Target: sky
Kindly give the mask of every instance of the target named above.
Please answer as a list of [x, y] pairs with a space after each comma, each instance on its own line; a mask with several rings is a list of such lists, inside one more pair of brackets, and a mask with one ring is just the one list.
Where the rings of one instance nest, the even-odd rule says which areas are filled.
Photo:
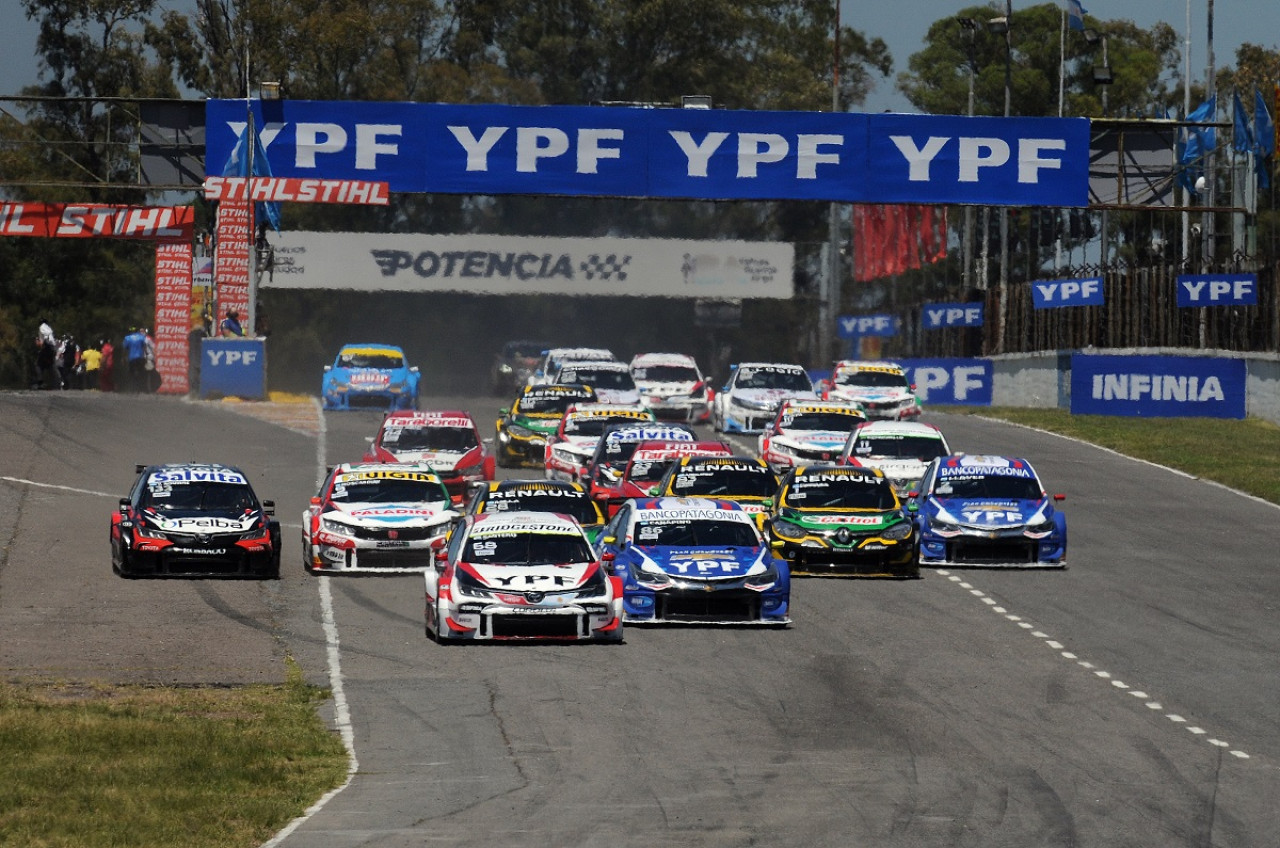
[[[842, 22], [872, 37], [884, 38], [895, 61], [894, 75], [906, 69], [908, 56], [922, 49], [929, 24], [972, 4], [963, 0], [840, 0]], [[1235, 48], [1247, 41], [1275, 50], [1280, 42], [1280, 4], [1272, 6], [1270, 0], [1216, 0], [1214, 7], [1214, 50], [1217, 67], [1234, 64]], [[16, 94], [20, 88], [37, 82], [38, 66], [34, 53], [38, 26], [26, 18], [18, 0], [0, 0], [0, 90], [0, 94]], [[1146, 28], [1162, 20], [1182, 34], [1186, 27], [1188, 2], [1176, 0], [1084, 0], [1087, 12], [1102, 19], [1129, 19]], [[1207, 0], [1190, 0], [1191, 26], [1191, 60], [1193, 77], [1203, 78], [1207, 57]], [[870, 112], [915, 111], [895, 89], [893, 79], [881, 80], [861, 109]], [[181, 9], [195, 5], [183, 0], [161, 0], [160, 6]], [[1014, 0], [1013, 9], [1030, 4], [1027, 0]]]

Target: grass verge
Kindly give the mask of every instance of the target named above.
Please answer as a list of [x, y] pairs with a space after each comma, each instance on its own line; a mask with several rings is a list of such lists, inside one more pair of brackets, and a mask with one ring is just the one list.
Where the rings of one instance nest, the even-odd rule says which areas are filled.
[[1135, 418], [1108, 416], [1074, 415], [1062, 409], [998, 408], [966, 408], [946, 408], [947, 413], [979, 415], [1017, 423], [1076, 438], [1112, 449], [1124, 454], [1174, 468], [1280, 504], [1280, 426], [1262, 419], [1229, 420], [1201, 418]]
[[225, 688], [181, 688], [15, 683], [0, 685], [0, 845], [33, 848], [119, 846], [182, 846], [186, 848], [242, 848], [260, 844], [346, 778], [347, 758], [340, 739], [325, 726], [316, 709], [328, 692], [305, 684], [295, 667], [284, 685]]

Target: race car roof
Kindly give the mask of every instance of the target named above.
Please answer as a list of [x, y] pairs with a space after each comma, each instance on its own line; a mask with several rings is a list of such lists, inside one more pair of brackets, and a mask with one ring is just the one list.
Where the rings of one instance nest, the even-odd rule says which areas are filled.
[[794, 371], [805, 372], [804, 368], [798, 364], [781, 362], [741, 362], [736, 364], [735, 368], [739, 370], [749, 368], [753, 369], [770, 368]]
[[489, 492], [528, 491], [552, 491], [570, 493], [580, 492], [585, 493], [585, 489], [580, 483], [562, 480], [527, 479], [509, 479], [498, 481], [489, 481]]
[[644, 353], [635, 355], [630, 363], [632, 367], [644, 367], [654, 365], [684, 365], [696, 367], [697, 363], [694, 357], [686, 354], [676, 353]]
[[942, 439], [943, 435], [940, 429], [934, 425], [922, 422], [906, 422], [882, 420], [867, 422], [856, 428], [854, 432], [859, 435], [876, 436], [880, 435], [889, 436], [907, 436]]
[[833, 369], [833, 374], [841, 374], [856, 373], [860, 371], [869, 371], [893, 373], [905, 373], [902, 366], [894, 362], [886, 361], [841, 360], [836, 363]]
[[240, 469], [233, 466], [214, 463], [169, 463], [153, 466], [143, 466], [138, 473], [146, 472], [148, 484], [157, 483], [203, 483], [207, 482], [248, 485], [248, 480]]
[[568, 534], [581, 536], [583, 532], [580, 525], [573, 518], [556, 513], [525, 511], [514, 512], [487, 512], [474, 516], [470, 534], [472, 537], [508, 533]]
[[468, 412], [459, 410], [439, 411], [425, 411], [404, 410], [389, 412], [384, 418], [382, 425], [438, 427], [475, 427], [474, 419]]
[[811, 465], [809, 466], [798, 466], [792, 471], [793, 479], [829, 477], [833, 480], [838, 479], [859, 478], [872, 479], [885, 479], [884, 472], [878, 468], [826, 465]]
[[576, 348], [552, 348], [547, 351], [548, 358], [555, 360], [587, 360], [616, 361], [616, 357], [610, 349], [600, 348], [580, 347]]
[[388, 353], [397, 353], [403, 356], [404, 352], [400, 347], [389, 345], [373, 343], [355, 344], [345, 345], [339, 350], [339, 355], [349, 354], [352, 355], [364, 354], [369, 355], [384, 355]]
[[427, 463], [413, 462], [404, 463], [343, 463], [335, 467], [335, 479], [343, 481], [381, 479], [392, 479], [441, 481], [439, 476]]

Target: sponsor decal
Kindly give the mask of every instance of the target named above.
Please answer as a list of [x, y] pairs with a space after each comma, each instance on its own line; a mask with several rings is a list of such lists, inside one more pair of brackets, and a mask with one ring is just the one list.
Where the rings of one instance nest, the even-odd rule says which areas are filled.
[[1030, 469], [1022, 467], [1014, 467], [994, 465], [971, 465], [955, 468], [943, 465], [938, 468], [938, 479], [957, 480], [977, 480], [992, 477], [1016, 477], [1026, 479], [1033, 479], [1033, 475]]
[[352, 386], [364, 388], [370, 387], [374, 388], [385, 387], [391, 383], [391, 376], [387, 372], [375, 370], [357, 370], [351, 372], [348, 379]]
[[801, 515], [797, 519], [805, 523], [820, 525], [856, 525], [863, 526], [878, 525], [884, 523], [886, 519], [884, 516], [829, 515], [815, 516]]
[[213, 556], [224, 555], [228, 552], [226, 548], [202, 548], [180, 547], [173, 546], [168, 549], [171, 553], [190, 555], [202, 555]]
[[163, 518], [153, 521], [163, 530], [177, 532], [188, 532], [197, 533], [201, 531], [244, 531], [250, 529], [257, 520], [256, 516], [241, 520], [214, 517], [186, 518]]
[[397, 507], [380, 508], [357, 509], [348, 511], [347, 514], [358, 518], [416, 517], [431, 517], [438, 514], [437, 510], [421, 508]]
[[247, 480], [240, 474], [228, 471], [210, 469], [190, 468], [153, 472], [148, 479], [148, 485], [182, 483], [211, 482], [247, 485]]
[[370, 471], [346, 472], [338, 475], [335, 484], [340, 484], [364, 481], [385, 480], [404, 480], [418, 482], [425, 482], [438, 481], [438, 475], [426, 472], [382, 470], [383, 471]]
[[685, 509], [666, 509], [640, 510], [637, 515], [637, 521], [645, 523], [670, 522], [688, 522], [694, 520], [713, 520], [746, 521], [750, 523], [745, 517], [742, 511], [708, 508], [687, 508]]

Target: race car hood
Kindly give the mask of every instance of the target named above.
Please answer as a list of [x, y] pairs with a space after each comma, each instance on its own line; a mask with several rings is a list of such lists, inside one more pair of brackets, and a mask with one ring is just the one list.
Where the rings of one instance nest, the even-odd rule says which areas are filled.
[[394, 372], [375, 369], [339, 369], [332, 372], [338, 382], [347, 382], [354, 390], [378, 390], [388, 388], [393, 381]]
[[917, 459], [893, 457], [894, 458], [856, 457], [860, 466], [881, 470], [887, 478], [898, 480], [920, 480], [928, 464]]
[[902, 520], [902, 513], [895, 511], [878, 512], [856, 511], [804, 511], [792, 509], [782, 509], [779, 518], [810, 530], [825, 532], [836, 530], [845, 527], [860, 533], [884, 529]]
[[837, 451], [843, 448], [849, 436], [849, 431], [821, 431], [791, 430], [782, 432], [772, 438], [772, 442], [807, 449], [821, 449]]
[[484, 585], [497, 592], [509, 591], [513, 593], [540, 592], [553, 595], [558, 592], [571, 591], [582, 584], [599, 567], [595, 562], [552, 565], [516, 565], [469, 563], [459, 563], [458, 568], [477, 578]]
[[562, 441], [557, 442], [552, 446], [554, 451], [565, 451], [584, 459], [589, 459], [594, 453], [600, 436], [568, 436]]
[[698, 383], [692, 381], [658, 382], [636, 380], [637, 388], [641, 394], [665, 397], [688, 395]]
[[354, 526], [369, 527], [392, 525], [399, 527], [424, 527], [449, 521], [457, 515], [444, 501], [434, 504], [417, 502], [395, 503], [361, 503], [334, 505], [324, 514], [327, 516], [337, 514], [343, 522]]
[[815, 400], [817, 396], [810, 392], [798, 392], [792, 389], [764, 388], [735, 389], [731, 392], [732, 398], [740, 403], [759, 409], [774, 410], [781, 404], [783, 400], [795, 398]]
[[542, 433], [552, 433], [557, 429], [561, 416], [559, 412], [549, 414], [519, 414], [512, 417], [511, 423], [532, 430]]
[[474, 465], [480, 462], [482, 457], [482, 449], [478, 446], [465, 451], [387, 451], [399, 462], [421, 462], [430, 466], [433, 471], [439, 472], [449, 472], [460, 466]]
[[147, 524], [163, 531], [180, 533], [201, 534], [225, 534], [249, 531], [259, 524], [262, 517], [260, 513], [254, 512], [236, 516], [222, 515], [211, 515], [207, 512], [192, 511], [188, 513], [163, 514], [147, 509], [142, 516]]
[[940, 498], [935, 496], [929, 499], [929, 506], [941, 519], [971, 527], [990, 530], [1014, 529], [1025, 525], [1041, 523], [1052, 518], [1055, 511], [1051, 501], [1047, 498], [1031, 500], [1006, 500], [951, 498]]
[[621, 389], [595, 388], [596, 394], [599, 401], [603, 403], [622, 405], [638, 405], [640, 401], [640, 392], [636, 389]]
[[638, 546], [632, 549], [637, 555], [640, 573], [658, 570], [672, 577], [694, 580], [713, 580], [745, 577], [765, 570], [765, 549], [758, 547], [725, 547], [721, 548], [658, 546]]

